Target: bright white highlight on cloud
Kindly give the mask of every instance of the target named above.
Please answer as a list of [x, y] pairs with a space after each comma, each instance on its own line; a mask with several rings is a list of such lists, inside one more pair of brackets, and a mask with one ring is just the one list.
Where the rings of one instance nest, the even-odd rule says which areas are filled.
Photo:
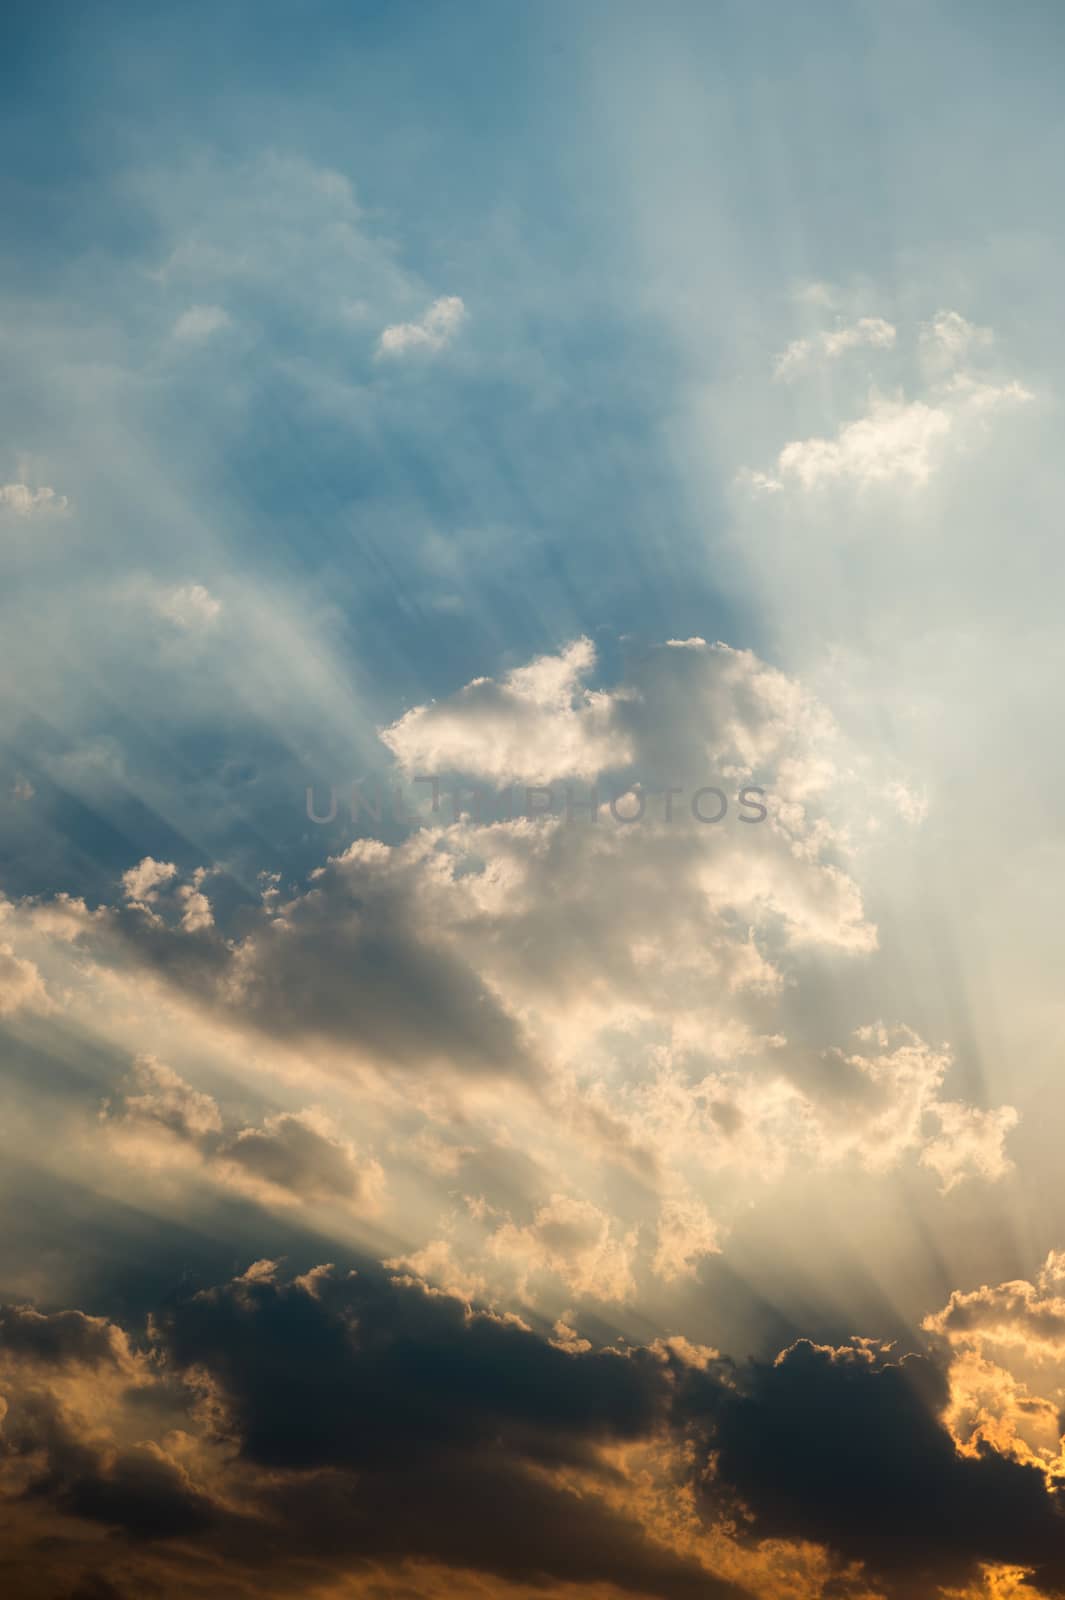
[[462, 298], [448, 295], [435, 300], [419, 321], [390, 325], [383, 330], [378, 344], [378, 356], [394, 357], [417, 351], [439, 351], [451, 342], [464, 322], [467, 314]]

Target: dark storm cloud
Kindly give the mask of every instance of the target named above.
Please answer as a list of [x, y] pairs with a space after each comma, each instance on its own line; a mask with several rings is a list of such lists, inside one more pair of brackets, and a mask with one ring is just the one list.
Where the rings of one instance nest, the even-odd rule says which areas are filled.
[[546, 1464], [584, 1459], [592, 1443], [640, 1437], [666, 1418], [668, 1394], [661, 1362], [644, 1349], [625, 1356], [602, 1352], [575, 1359], [511, 1320], [467, 1312], [460, 1301], [364, 1272], [282, 1284], [269, 1280], [240, 1280], [197, 1296], [159, 1315], [158, 1326], [166, 1352], [178, 1368], [204, 1367], [218, 1379], [228, 1399], [244, 1456], [270, 1467], [342, 1466], [362, 1469], [403, 1463], [416, 1447], [421, 1456], [473, 1449], [489, 1441]]
[[1065, 1593], [1065, 1520], [1060, 1502], [1047, 1492], [1042, 1472], [984, 1447], [978, 1457], [960, 1456], [940, 1419], [949, 1397], [945, 1372], [926, 1356], [910, 1355], [896, 1362], [857, 1346], [833, 1350], [800, 1339], [771, 1365], [751, 1364], [734, 1389], [693, 1381], [688, 1403], [707, 1428], [707, 1441], [716, 1453], [716, 1477], [709, 1494], [728, 1489], [753, 1513], [758, 1536], [815, 1539], [848, 1559], [861, 1561], [883, 1582], [907, 1596], [931, 1594], [940, 1585], [975, 1579], [980, 1562], [1034, 1566], [1041, 1589]]
[[[10, 1385], [2, 1436], [4, 1460], [31, 1464], [20, 1502], [102, 1527], [161, 1574], [156, 1550], [168, 1553], [161, 1593], [186, 1594], [180, 1563], [210, 1558], [238, 1592], [279, 1594], [413, 1561], [528, 1583], [602, 1582], [662, 1600], [740, 1600], [741, 1591], [650, 1537], [639, 1514], [592, 1491], [629, 1483], [602, 1448], [631, 1442], [672, 1441], [674, 1471], [691, 1474], [708, 1525], [724, 1514], [752, 1546], [763, 1539], [816, 1541], [890, 1595], [921, 1600], [977, 1579], [982, 1563], [1031, 1566], [1042, 1593], [1065, 1594], [1065, 1522], [1039, 1471], [985, 1447], [977, 1455], [961, 1456], [941, 1420], [949, 1395], [945, 1369], [925, 1354], [898, 1358], [867, 1341], [836, 1350], [799, 1340], [772, 1363], [690, 1362], [678, 1347], [567, 1352], [520, 1324], [367, 1268], [356, 1274], [323, 1267], [286, 1282], [264, 1261], [233, 1282], [173, 1297], [153, 1315], [150, 1362], [137, 1355], [138, 1440], [158, 1404], [184, 1404], [196, 1446], [182, 1463], [153, 1441], [104, 1445], [83, 1438], [61, 1394], [39, 1386], [53, 1370], [90, 1375], [125, 1336], [75, 1312], [36, 1320], [23, 1307], [0, 1315], [12, 1372], [32, 1374], [24, 1386]], [[208, 1458], [223, 1471], [225, 1505], [198, 1482]], [[579, 1469], [585, 1493], [566, 1487], [566, 1469]], [[187, 1410], [194, 1394], [209, 1402], [200, 1413]]]
[[576, 1463], [600, 1473], [594, 1446], [644, 1437], [667, 1422], [670, 1388], [667, 1365], [652, 1352], [567, 1354], [511, 1320], [469, 1313], [459, 1302], [369, 1273], [341, 1277], [322, 1273], [297, 1283], [242, 1279], [171, 1307], [156, 1319], [161, 1344], [173, 1366], [210, 1373], [228, 1410], [228, 1426], [245, 1462], [288, 1474], [272, 1481], [268, 1499], [290, 1555], [292, 1538], [305, 1542], [318, 1558], [422, 1559], [534, 1581], [606, 1580], [636, 1592], [702, 1600], [740, 1592], [647, 1540], [641, 1529], [589, 1496], [578, 1497], [552, 1484], [542, 1470]]
[[135, 1541], [181, 1537], [204, 1532], [217, 1517], [209, 1498], [194, 1487], [183, 1470], [157, 1446], [149, 1442], [118, 1450], [86, 1441], [78, 1424], [50, 1394], [31, 1391], [7, 1400], [0, 1459], [27, 1461], [35, 1468], [19, 1495], [25, 1503], [44, 1501], [66, 1516], [84, 1519], [124, 1533]]

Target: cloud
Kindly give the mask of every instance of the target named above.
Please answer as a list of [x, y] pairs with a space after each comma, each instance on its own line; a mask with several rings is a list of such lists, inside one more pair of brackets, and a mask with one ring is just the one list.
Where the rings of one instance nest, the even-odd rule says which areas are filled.
[[752, 1518], [755, 1536], [821, 1541], [844, 1559], [863, 1563], [863, 1573], [899, 1596], [932, 1595], [942, 1586], [976, 1581], [984, 1565], [1013, 1564], [1035, 1569], [1040, 1588], [1057, 1593], [1065, 1586], [1065, 1523], [1040, 1471], [987, 1448], [974, 1457], [960, 1454], [941, 1418], [950, 1396], [943, 1368], [920, 1354], [897, 1358], [866, 1339], [836, 1349], [801, 1339], [768, 1364], [751, 1363], [734, 1384], [693, 1400], [693, 1426], [703, 1429], [716, 1466], [705, 1495], [731, 1491]]
[[42, 1313], [30, 1305], [0, 1305], [0, 1360], [6, 1362], [12, 1359], [45, 1368], [106, 1366], [122, 1373], [133, 1374], [133, 1362], [128, 1338], [124, 1331], [106, 1319], [74, 1310]]
[[773, 374], [778, 378], [791, 378], [809, 366], [818, 355], [832, 361], [854, 348], [892, 349], [896, 341], [896, 328], [880, 317], [862, 317], [852, 324], [839, 324], [835, 329], [822, 331], [812, 337], [799, 339], [792, 342], [777, 360]]
[[183, 1138], [194, 1141], [207, 1134], [219, 1132], [222, 1125], [218, 1106], [210, 1096], [194, 1089], [168, 1066], [149, 1054], [136, 1059], [132, 1071], [132, 1085], [137, 1092], [123, 1095], [123, 1117], [126, 1122], [156, 1124]]
[[215, 622], [221, 613], [221, 604], [202, 584], [173, 586], [158, 593], [155, 601], [158, 613], [182, 630], [204, 630]]
[[32, 488], [21, 482], [0, 485], [0, 510], [8, 510], [16, 517], [25, 519], [58, 514], [67, 511], [69, 503], [66, 496], [59, 495], [55, 490], [47, 486]]
[[[961, 365], [969, 353], [990, 344], [990, 330], [974, 328], [956, 313], [944, 312], [921, 328], [920, 349], [929, 384], [926, 396], [908, 399], [900, 391], [894, 398], [871, 391], [866, 414], [841, 425], [835, 437], [815, 436], [791, 440], [781, 448], [772, 471], [743, 468], [736, 479], [756, 495], [777, 494], [788, 487], [807, 494], [844, 482], [861, 489], [890, 483], [923, 487], [946, 458], [948, 439], [957, 450], [972, 447], [981, 426], [996, 412], [1033, 400], [1032, 392], [1016, 380], [993, 381], [981, 379]], [[790, 346], [778, 363], [777, 376], [787, 376], [800, 368], [815, 347], [829, 357], [862, 342], [885, 348], [894, 342], [895, 330], [878, 319], [864, 319], [852, 327], [819, 336], [817, 341], [801, 340]]]
[[365, 1215], [378, 1209], [385, 1177], [377, 1161], [359, 1156], [351, 1142], [341, 1136], [327, 1113], [312, 1107], [268, 1114], [260, 1125], [225, 1126], [221, 1109], [212, 1096], [193, 1087], [169, 1066], [148, 1055], [135, 1060], [127, 1087], [104, 1104], [103, 1119], [115, 1149], [129, 1162], [150, 1166], [191, 1165], [220, 1185], [238, 1189], [266, 1205], [327, 1202], [356, 1207]]
[[921, 324], [919, 335], [920, 352], [927, 365], [935, 372], [958, 366], [972, 353], [990, 347], [994, 340], [993, 329], [972, 324], [956, 311], [946, 310], [938, 312], [930, 321]]
[[721, 1230], [705, 1206], [692, 1195], [666, 1197], [662, 1204], [657, 1225], [656, 1249], [651, 1265], [651, 1271], [666, 1282], [694, 1276], [698, 1263], [707, 1255], [721, 1253]]
[[875, 401], [869, 415], [843, 427], [835, 440], [812, 438], [785, 444], [777, 460], [778, 480], [792, 479], [806, 491], [835, 480], [850, 479], [861, 485], [903, 478], [922, 485], [929, 479], [936, 446], [950, 430], [951, 420], [944, 410], [919, 402]]
[[[42, 1315], [25, 1306], [0, 1310], [0, 1389], [5, 1397], [0, 1472], [13, 1551], [27, 1548], [53, 1580], [74, 1559], [119, 1585], [136, 1552], [141, 1591], [183, 1594], [206, 1563], [225, 1574], [234, 1595], [306, 1593], [309, 1569], [321, 1585], [354, 1584], [369, 1561], [384, 1590], [432, 1600], [434, 1570], [448, 1593], [466, 1581], [499, 1580], [499, 1600], [539, 1586], [564, 1595], [568, 1583], [666, 1600], [727, 1600], [781, 1591], [806, 1598], [825, 1592], [934, 1600], [948, 1587], [978, 1586], [983, 1570], [1027, 1569], [1046, 1595], [1065, 1593], [1065, 1529], [1046, 1472], [986, 1439], [965, 1450], [952, 1437], [949, 1369], [934, 1355], [902, 1354], [865, 1336], [834, 1346], [799, 1338], [770, 1361], [733, 1361], [680, 1336], [599, 1349], [564, 1317], [543, 1333], [364, 1264], [357, 1273], [322, 1265], [292, 1277], [264, 1259], [226, 1283], [173, 1293], [153, 1309], [143, 1350], [113, 1323], [72, 1311]], [[109, 1529], [106, 1556], [84, 1538], [78, 1527]], [[48, 1511], [63, 1518], [64, 1540], [48, 1539]]]
[[570, 1292], [605, 1301], [626, 1301], [634, 1295], [636, 1286], [632, 1270], [637, 1236], [635, 1230], [619, 1233], [608, 1214], [588, 1201], [557, 1193], [538, 1209], [530, 1225], [520, 1227], [507, 1220], [490, 1238], [488, 1250], [517, 1274], [517, 1294], [523, 1300], [530, 1298], [530, 1280], [543, 1273], [555, 1275]]
[[921, 1326], [957, 1347], [971, 1347], [979, 1352], [987, 1349], [1012, 1350], [1033, 1361], [1065, 1364], [1065, 1297], [1060, 1293], [1063, 1283], [1060, 1254], [1051, 1251], [1035, 1283], [1019, 1279], [970, 1291], [953, 1291], [945, 1308], [927, 1317]]
[[579, 638], [555, 656], [544, 656], [511, 672], [499, 683], [487, 678], [476, 679], [448, 700], [414, 708], [381, 732], [381, 738], [407, 773], [458, 771], [501, 783], [520, 781], [533, 785], [567, 777], [584, 777], [628, 763], [632, 747], [616, 723], [614, 697], [591, 690], [583, 681], [595, 664], [595, 649], [587, 638]]
[[[596, 654], [587, 639], [407, 713], [382, 731], [383, 746], [413, 774], [430, 759], [462, 784], [495, 785], [501, 772], [552, 787], [553, 810], [533, 818], [451, 813], [450, 796], [386, 840], [360, 836], [295, 883], [269, 875], [232, 910], [225, 881], [149, 855], [123, 874], [124, 904], [89, 910], [71, 901], [23, 902], [7, 916], [11, 946], [65, 996], [68, 1017], [130, 1057], [188, 1061], [180, 1076], [145, 1068], [104, 1120], [102, 1142], [179, 1183], [241, 1190], [264, 1206], [333, 1207], [342, 1234], [376, 1211], [383, 1179], [370, 1150], [388, 1154], [393, 1259], [444, 1287], [462, 1285], [501, 1308], [534, 1306], [553, 1320], [582, 1300], [632, 1304], [695, 1275], [708, 1254], [729, 1252], [740, 1207], [777, 1204], [776, 1187], [804, 1172], [881, 1174], [921, 1167], [949, 1192], [965, 1181], [1003, 1180], [1013, 1108], [966, 1103], [949, 1092], [951, 1049], [894, 1025], [849, 1032], [807, 1017], [797, 992], [809, 973], [868, 964], [879, 940], [861, 892], [864, 867], [882, 840], [920, 820], [902, 776], [866, 755], [801, 683], [749, 653], [693, 636], [631, 655], [619, 680], [599, 687]], [[208, 1061], [221, 1080], [247, 1078], [256, 1113], [196, 1100]], [[644, 817], [632, 825], [614, 820], [608, 799], [623, 792]], [[749, 784], [762, 794], [753, 814], [737, 803]], [[566, 790], [574, 788], [585, 809], [566, 817]], [[455, 1215], [461, 1194], [481, 1207]], [[700, 790], [713, 808], [692, 812]], [[600, 786], [594, 822], [589, 789]]]
[[0, 1017], [11, 1016], [24, 1009], [44, 1011], [51, 1008], [51, 1003], [45, 983], [40, 972], [33, 962], [17, 955], [10, 944], [0, 941]]
[[377, 352], [379, 357], [398, 357], [414, 352], [438, 352], [451, 343], [466, 319], [467, 313], [462, 299], [456, 296], [445, 296], [434, 301], [419, 321], [396, 324], [386, 327], [380, 335]]
[[181, 313], [174, 324], [173, 333], [177, 339], [193, 342], [200, 342], [231, 326], [231, 317], [222, 307], [215, 305], [203, 304], [191, 306]]
[[263, 1185], [267, 1192], [279, 1191], [299, 1199], [360, 1201], [364, 1208], [375, 1208], [383, 1177], [377, 1162], [360, 1163], [351, 1144], [339, 1136], [327, 1117], [312, 1110], [284, 1112], [267, 1117], [261, 1127], [244, 1127], [218, 1149], [217, 1160], [233, 1172], [237, 1184], [250, 1179], [253, 1189]]
[[139, 907], [146, 907], [158, 901], [160, 888], [174, 879], [178, 873], [174, 863], [160, 862], [150, 857], [146, 857], [134, 867], [127, 870], [122, 876], [123, 892], [130, 903]]

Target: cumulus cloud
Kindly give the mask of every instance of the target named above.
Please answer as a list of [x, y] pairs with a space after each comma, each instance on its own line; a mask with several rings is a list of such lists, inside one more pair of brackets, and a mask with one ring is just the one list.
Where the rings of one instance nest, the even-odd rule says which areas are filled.
[[434, 301], [418, 321], [389, 325], [380, 335], [377, 352], [379, 357], [398, 357], [414, 352], [438, 352], [451, 343], [466, 319], [467, 313], [462, 299], [457, 296], [445, 296]]

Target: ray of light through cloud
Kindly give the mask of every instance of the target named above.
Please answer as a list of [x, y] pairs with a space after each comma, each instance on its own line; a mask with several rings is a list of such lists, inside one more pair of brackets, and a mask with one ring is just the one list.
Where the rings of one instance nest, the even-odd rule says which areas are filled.
[[9, 1218], [0, 1259], [0, 1589], [20, 1600], [392, 1600], [1049, 1600], [1065, 1594], [1065, 1209], [1060, 1184], [1061, 619], [1060, 77], [1065, 31], [1052, 7], [719, 4], [366, 5], [76, 6], [49, 0], [0, 24], [0, 620], [0, 1190]]

